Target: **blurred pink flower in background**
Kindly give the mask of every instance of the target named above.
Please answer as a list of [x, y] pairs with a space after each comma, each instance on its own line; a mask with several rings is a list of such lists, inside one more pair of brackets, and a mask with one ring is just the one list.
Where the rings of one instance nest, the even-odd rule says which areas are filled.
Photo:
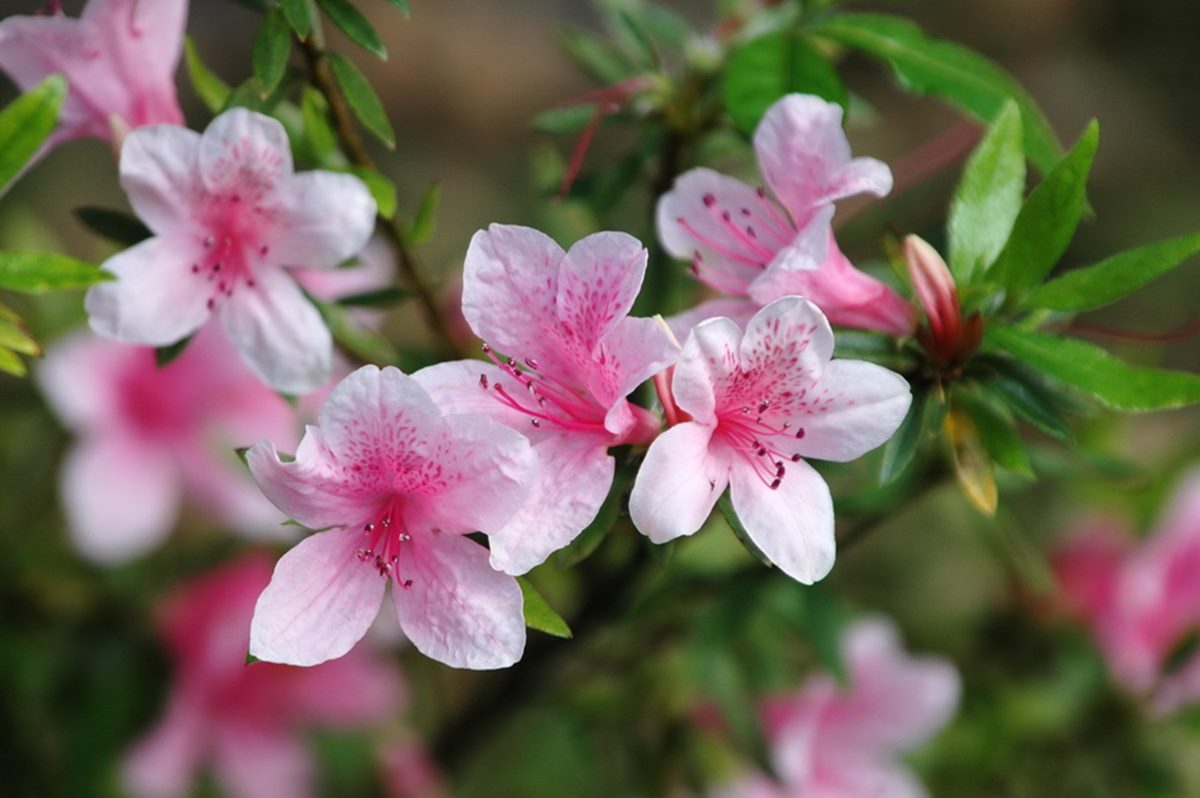
[[1200, 701], [1200, 650], [1186, 649], [1200, 631], [1200, 470], [1181, 480], [1170, 506], [1153, 532], [1143, 540], [1134, 539], [1125, 527], [1108, 520], [1097, 521], [1067, 541], [1055, 555], [1054, 564], [1061, 588], [1075, 610], [1088, 622], [1113, 675], [1128, 691], [1148, 697], [1154, 713], [1163, 714]]
[[390, 798], [444, 798], [450, 794], [437, 767], [419, 741], [409, 738], [390, 741], [378, 750], [378, 756], [381, 768], [384, 793]]
[[59, 128], [49, 145], [81, 136], [108, 139], [118, 130], [157, 124], [183, 125], [184, 119], [176, 98], [174, 76], [181, 54], [188, 4], [185, 0], [90, 0], [77, 20], [58, 14], [46, 16], [12, 16], [0, 21], [0, 67], [24, 91], [54, 73], [65, 75], [70, 89], [60, 114]]
[[779, 782], [758, 774], [739, 780], [718, 793], [724, 798], [920, 798], [928, 793], [901, 762], [900, 756], [927, 743], [951, 720], [957, 708], [961, 691], [960, 677], [952, 664], [939, 658], [911, 656], [904, 651], [896, 629], [883, 618], [867, 618], [854, 623], [844, 633], [841, 648], [847, 671], [847, 684], [843, 687], [830, 675], [812, 676], [798, 692], [768, 701], [762, 711], [773, 766]]
[[886, 284], [854, 268], [840, 250], [830, 228], [836, 200], [867, 192], [882, 197], [891, 190], [892, 176], [886, 164], [871, 158], [853, 158], [841, 125], [842, 107], [813, 96], [793, 94], [780, 99], [767, 110], [754, 135], [754, 146], [767, 188], [756, 188], [706, 168], [696, 168], [680, 176], [672, 189], [659, 200], [657, 211], [658, 234], [665, 249], [675, 257], [691, 259], [693, 275], [720, 293], [746, 299], [715, 299], [673, 319], [673, 327], [682, 338], [695, 323], [722, 314], [742, 324], [760, 307], [783, 296], [802, 295], [819, 306], [833, 324], [903, 335], [912, 332], [915, 318], [911, 306]]
[[175, 798], [188, 795], [203, 765], [210, 764], [218, 781], [232, 798], [301, 798], [312, 794], [313, 764], [302, 734], [312, 726], [355, 728], [388, 720], [401, 710], [406, 696], [397, 672], [365, 647], [341, 659], [316, 668], [298, 668], [267, 663], [245, 664], [250, 622], [256, 598], [271, 577], [270, 559], [254, 554], [223, 566], [182, 587], [161, 609], [160, 632], [175, 668], [165, 715], [127, 755], [121, 772], [125, 787], [138, 798]]
[[[310, 268], [294, 269], [290, 272], [303, 289], [319, 299], [331, 301], [382, 290], [394, 285], [397, 271], [397, 261], [394, 247], [381, 235], [375, 234], [358, 255], [356, 263], [332, 269]], [[385, 314], [384, 310], [367, 307], [352, 307], [351, 312], [358, 321], [372, 327], [381, 326]]]
[[217, 330], [200, 332], [176, 359], [160, 369], [153, 349], [114, 342], [77, 332], [50, 348], [36, 376], [53, 410], [78, 439], [68, 454], [60, 475], [63, 504], [75, 546], [89, 558], [110, 563], [137, 556], [164, 540], [176, 523], [183, 501], [212, 519], [241, 531], [281, 533], [284, 517], [263, 498], [233, 451], [267, 435], [292, 443], [299, 432], [294, 410], [247, 369]]

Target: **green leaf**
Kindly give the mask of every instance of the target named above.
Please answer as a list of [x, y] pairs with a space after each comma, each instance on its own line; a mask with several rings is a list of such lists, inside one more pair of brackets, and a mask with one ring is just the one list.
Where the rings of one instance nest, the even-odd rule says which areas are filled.
[[364, 126], [390, 148], [395, 148], [395, 136], [383, 105], [367, 80], [351, 61], [338, 53], [326, 53], [335, 78], [356, 116]]
[[155, 360], [157, 368], [164, 368], [179, 357], [184, 351], [194, 337], [194, 334], [181, 339], [175, 343], [165, 346], [159, 347], [155, 349]]
[[36, 294], [59, 290], [82, 289], [100, 282], [113, 279], [115, 275], [98, 269], [95, 265], [56, 253], [0, 252], [0, 288], [23, 293]]
[[728, 488], [722, 494], [718, 501], [718, 506], [727, 524], [744, 547], [757, 559], [769, 568], [773, 569], [774, 565], [769, 559], [753, 541], [749, 534], [740, 521], [733, 506]]
[[595, 517], [583, 531], [570, 544], [553, 555], [554, 565], [562, 569], [571, 568], [588, 557], [597, 549], [616, 523], [620, 515], [633, 475], [630, 470], [618, 468], [615, 474], [613, 484]]
[[871, 54], [889, 64], [904, 87], [915, 94], [938, 96], [950, 101], [977, 118], [989, 123], [997, 119], [1009, 97], [1017, 102], [1021, 111], [1025, 149], [1029, 158], [1042, 173], [1048, 173], [1061, 156], [1061, 147], [1045, 116], [1027, 91], [1010, 75], [989, 59], [958, 44], [929, 37], [915, 24], [906, 19], [888, 15], [850, 13], [836, 15], [814, 26], [812, 33]]
[[227, 105], [231, 92], [230, 86], [214, 73], [203, 63], [193, 40], [188, 36], [185, 40], [185, 60], [190, 82], [197, 96], [209, 111], [214, 114], [221, 112]]
[[1017, 217], [1008, 241], [988, 272], [987, 276], [1006, 288], [1008, 301], [1013, 304], [1042, 282], [1060, 259], [1073, 237], [1086, 203], [1086, 183], [1099, 141], [1099, 127], [1093, 120], [1073, 148], [1030, 195]]
[[406, 17], [411, 17], [411, 9], [409, 0], [389, 0], [390, 3], [396, 8]]
[[560, 638], [569, 639], [573, 636], [570, 628], [563, 618], [556, 613], [526, 577], [517, 577], [524, 599], [524, 612], [525, 622], [528, 627]]
[[995, 463], [1015, 473], [1028, 477], [1034, 476], [1027, 448], [1017, 432], [1012, 418], [1006, 408], [983, 394], [977, 395], [963, 387], [953, 394], [953, 401], [964, 409], [971, 418], [986, 449]]
[[1075, 312], [1098, 308], [1127, 295], [1177, 266], [1200, 251], [1200, 232], [1152, 244], [1118, 254], [1092, 266], [1071, 271], [1042, 285], [1024, 302], [1028, 306]]
[[542, 132], [554, 134], [575, 133], [582, 131], [592, 120], [597, 111], [596, 103], [583, 103], [566, 107], [551, 108], [541, 112], [534, 117], [531, 123], [532, 127]]
[[150, 238], [153, 234], [139, 219], [121, 211], [91, 206], [84, 206], [75, 209], [73, 213], [79, 221], [95, 233], [107, 240], [128, 247]]
[[841, 607], [832, 593], [822, 584], [802, 587], [805, 604], [805, 631], [809, 641], [821, 664], [844, 686], [847, 681], [847, 675], [841, 649], [842, 623]]
[[244, 665], [247, 666], [260, 661], [258, 658], [253, 655], [247, 650], [244, 661]]
[[41, 357], [42, 349], [36, 340], [28, 333], [23, 324], [19, 319], [6, 316], [0, 316], [0, 348], [8, 349], [20, 354], [35, 357]]
[[383, 174], [375, 170], [362, 167], [351, 167], [347, 170], [356, 176], [364, 182], [376, 203], [378, 216], [389, 220], [394, 216], [397, 208], [397, 190], [394, 182]]
[[365, 362], [383, 365], [400, 363], [400, 356], [388, 340], [380, 334], [357, 323], [349, 314], [347, 309], [335, 303], [324, 302], [309, 295], [309, 299], [319, 311], [329, 328], [334, 340], [344, 351]]
[[428, 186], [409, 229], [408, 238], [413, 244], [422, 244], [428, 242], [434, 234], [437, 212], [440, 202], [440, 181], [434, 181]]
[[994, 516], [998, 505], [998, 495], [992, 460], [971, 417], [957, 407], [951, 407], [945, 417], [943, 428], [946, 439], [951, 447], [955, 474], [961, 490], [972, 505], [984, 515]]
[[282, 11], [276, 9], [267, 14], [255, 37], [253, 44], [252, 59], [253, 72], [260, 86], [261, 96], [265, 97], [275, 90], [285, 73], [291, 52], [291, 42], [290, 27]]
[[1059, 440], [1069, 440], [1073, 434], [1059, 407], [1059, 402], [1039, 374], [1024, 367], [1014, 360], [989, 359], [990, 366], [988, 375], [979, 383], [982, 390], [991, 392], [1002, 401], [1020, 418], [1030, 425]]
[[347, 0], [317, 0], [318, 5], [338, 28], [342, 30], [354, 43], [383, 60], [387, 60], [387, 52], [380, 37], [368, 20]]
[[1022, 205], [1026, 177], [1025, 160], [1021, 137], [1021, 120], [1019, 107], [1010, 99], [969, 159], [951, 204], [947, 231], [951, 270], [958, 285], [966, 285], [988, 268], [1003, 248], [1009, 237]]
[[313, 23], [310, 0], [281, 0], [280, 7], [285, 18], [291, 28], [300, 39], [306, 39], [312, 31]]
[[19, 356], [15, 353], [0, 346], [0, 372], [7, 373], [19, 377], [24, 377], [27, 373], [27, 368]]
[[1006, 351], [1021, 361], [1072, 387], [1097, 398], [1104, 404], [1115, 409], [1138, 412], [1164, 409], [1200, 403], [1200, 375], [1161, 369], [1132, 366], [1114, 357], [1099, 347], [1076, 339], [1059, 337], [1039, 332], [1007, 327], [993, 327], [986, 333], [985, 342]]
[[60, 108], [67, 91], [66, 80], [55, 74], [18, 98], [0, 112], [0, 195], [22, 173], [56, 127]]
[[930, 389], [926, 386], [915, 390], [908, 412], [897, 430], [884, 446], [879, 475], [880, 485], [891, 484], [907, 470], [920, 446], [927, 423], [927, 411], [932, 398]]
[[410, 297], [411, 293], [407, 290], [397, 286], [388, 287], [345, 296], [337, 299], [336, 303], [345, 307], [388, 308]]
[[329, 122], [327, 101], [319, 91], [309, 86], [305, 86], [301, 98], [301, 115], [304, 131], [304, 135], [313, 154], [320, 163], [327, 164], [332, 154], [336, 151], [337, 145], [336, 135]]
[[737, 128], [747, 134], [752, 134], [768, 107], [786, 94], [797, 92], [815, 95], [844, 106], [848, 103], [848, 94], [836, 71], [827, 58], [810, 43], [793, 32], [783, 32], [754, 39], [733, 51], [729, 59], [723, 86], [725, 105]]
[[569, 55], [592, 77], [602, 83], [609, 84], [618, 82], [634, 72], [633, 66], [618, 52], [603, 41], [588, 33], [574, 29], [566, 29], [562, 32], [563, 44]]

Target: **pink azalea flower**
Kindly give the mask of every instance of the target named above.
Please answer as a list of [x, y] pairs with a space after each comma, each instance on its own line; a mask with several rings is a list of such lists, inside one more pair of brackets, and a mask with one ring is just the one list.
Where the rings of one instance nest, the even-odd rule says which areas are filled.
[[317, 531], [282, 557], [255, 610], [249, 651], [261, 660], [309, 666], [343, 655], [366, 633], [379, 611], [388, 584], [392, 582], [392, 600], [405, 635], [423, 654], [452, 666], [479, 669], [505, 667], [520, 659], [525, 639], [522, 593], [515, 579], [490, 568], [487, 549], [464, 536], [475, 531], [490, 533], [504, 525], [526, 499], [535, 464], [528, 442], [517, 433], [482, 416], [463, 416], [448, 420], [415, 380], [394, 368], [362, 367], [340, 382], [322, 407], [317, 426], [309, 427], [293, 461], [281, 462], [272, 443], [259, 442], [247, 454], [250, 469], [266, 496], [290, 517]]
[[1163, 520], [1149, 538], [1137, 543], [1126, 531], [1108, 521], [1097, 523], [1068, 542], [1057, 554], [1053, 562], [1062, 588], [1068, 599], [1088, 621], [1113, 675], [1128, 691], [1149, 697], [1152, 711], [1165, 714], [1185, 705], [1200, 703], [1200, 652], [1187, 652], [1181, 662], [1174, 662], [1176, 649], [1200, 629], [1200, 487], [1200, 471], [1185, 478]]
[[693, 314], [698, 320], [724, 314], [740, 321], [762, 306], [783, 296], [800, 295], [812, 301], [836, 324], [902, 335], [913, 332], [913, 309], [890, 287], [854, 268], [837, 247], [830, 225], [836, 200], [864, 192], [882, 196], [890, 191], [893, 177], [885, 164], [872, 158], [852, 158], [841, 124], [842, 108], [809, 95], [792, 94], [780, 99], [766, 113], [754, 135], [754, 146], [767, 188], [753, 188], [738, 180], [701, 167], [683, 174], [672, 189], [659, 200], [657, 214], [659, 237], [665, 249], [676, 257], [691, 259], [693, 275], [717, 291], [735, 297], [745, 297], [737, 314], [730, 314], [728, 306], [712, 307], [702, 304]]
[[110, 138], [114, 127], [121, 130], [149, 125], [185, 123], [175, 93], [174, 74], [180, 57], [188, 6], [186, 0], [90, 0], [77, 20], [58, 14], [47, 16], [12, 16], [0, 22], [0, 66], [22, 90], [28, 90], [55, 72], [65, 75], [70, 90], [61, 110], [59, 129], [50, 143], [81, 137]]
[[[648, 254], [637, 240], [623, 233], [603, 232], [579, 240], [567, 253], [541, 232], [523, 227], [495, 225], [474, 235], [466, 258], [463, 293], [463, 314], [475, 333], [486, 342], [491, 365], [473, 361], [439, 364], [414, 375], [448, 413], [483, 413], [525, 433], [538, 455], [540, 470], [529, 503], [490, 538], [492, 565], [510, 574], [521, 574], [544, 561], [549, 554], [571, 542], [595, 517], [612, 484], [615, 463], [607, 450], [614, 445], [648, 443], [659, 429], [659, 419], [625, 399], [635, 388], [675, 360], [677, 348], [664, 328], [653, 319], [628, 317], [644, 275]], [[504, 361], [492, 352], [492, 347], [510, 357]]]
[[958, 673], [950, 663], [934, 658], [909, 656], [903, 649], [894, 626], [880, 617], [856, 622], [846, 633], [841, 646], [848, 673], [848, 685], [843, 689], [831, 675], [813, 676], [797, 693], [767, 702], [763, 711], [772, 762], [781, 782], [755, 775], [738, 782], [720, 793], [725, 798], [783, 798], [790, 796], [808, 798], [920, 798], [928, 793], [899, 760], [900, 755], [924, 745], [954, 717], [961, 690]]
[[102, 264], [120, 279], [90, 288], [85, 303], [93, 330], [106, 337], [151, 346], [165, 346], [192, 334], [215, 317], [250, 368], [275, 389], [295, 395], [316, 389], [329, 377], [332, 354], [331, 335], [314, 306], [306, 299], [290, 271], [300, 267], [333, 269], [364, 248], [374, 228], [375, 204], [364, 184], [354, 176], [317, 171], [294, 175], [287, 134], [275, 119], [243, 109], [232, 109], [215, 119], [203, 135], [173, 125], [143, 128], [130, 133], [121, 153], [120, 178], [135, 211], [156, 235]]
[[127, 791], [140, 798], [181, 798], [188, 795], [201, 767], [210, 762], [215, 775], [231, 798], [271, 798], [276, 795], [302, 798], [313, 793], [312, 759], [304, 744], [303, 731], [312, 726], [354, 728], [387, 720], [401, 710], [405, 695], [397, 673], [365, 650], [316, 668], [304, 669], [266, 663], [244, 664], [255, 599], [268, 581], [271, 571], [268, 559], [252, 555], [207, 574], [181, 589], [163, 608], [160, 630], [174, 665], [172, 687], [164, 716], [128, 754], [122, 766], [122, 780]]
[[75, 334], [50, 349], [36, 376], [54, 412], [79, 437], [60, 472], [63, 503], [74, 544], [84, 555], [96, 560], [110, 562], [132, 558], [162, 541], [174, 527], [182, 501], [223, 524], [242, 530], [279, 534], [283, 518], [255, 488], [233, 451], [265, 434], [290, 442], [295, 439], [297, 424], [292, 409], [239, 362], [228, 343], [213, 330], [199, 334], [176, 360], [159, 369], [152, 349], [115, 343], [86, 334]]
[[757, 547], [785, 573], [804, 583], [816, 582], [830, 572], [835, 556], [833, 507], [827, 484], [803, 458], [849, 461], [884, 443], [896, 431], [912, 400], [908, 384], [901, 376], [869, 362], [831, 359], [834, 343], [828, 322], [814, 304], [796, 296], [769, 303], [751, 319], [744, 332], [728, 318], [711, 319], [693, 328], [673, 372], [672, 391], [676, 406], [691, 419], [672, 427], [652, 443], [638, 474], [630, 499], [630, 513], [635, 526], [657, 544], [698, 531], [728, 485], [738, 518]]

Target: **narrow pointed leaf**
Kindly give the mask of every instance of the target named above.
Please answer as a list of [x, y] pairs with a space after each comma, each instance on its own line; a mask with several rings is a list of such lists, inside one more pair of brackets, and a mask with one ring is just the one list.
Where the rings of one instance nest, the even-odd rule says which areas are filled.
[[334, 77], [359, 121], [373, 134], [390, 148], [395, 148], [395, 135], [386, 113], [384, 106], [367, 80], [350, 60], [337, 53], [328, 53], [327, 55]]
[[91, 264], [58, 253], [0, 252], [0, 289], [32, 294], [61, 290], [82, 289], [103, 281], [113, 279], [113, 274], [101, 270]]
[[350, 295], [338, 298], [335, 303], [346, 307], [388, 308], [412, 296], [411, 292], [397, 286], [384, 288]]
[[1055, 379], [1094, 397], [1110, 408], [1128, 411], [1151, 411], [1200, 403], [1200, 375], [1170, 370], [1134, 366], [1121, 361], [1095, 345], [1080, 340], [1009, 327], [994, 327], [987, 332], [985, 342], [988, 346], [1001, 348], [1024, 363], [1045, 373]]
[[409, 0], [389, 0], [392, 6], [396, 8], [406, 17], [411, 17], [411, 9]]
[[207, 109], [214, 114], [221, 112], [227, 105], [232, 90], [229, 85], [214, 73], [204, 64], [192, 39], [188, 36], [185, 40], [185, 62], [190, 82], [195, 93]]
[[1152, 244], [1118, 254], [1092, 266], [1071, 271], [1042, 285], [1026, 301], [1025, 305], [1062, 311], [1077, 312], [1101, 307], [1129, 294], [1184, 262], [1200, 251], [1200, 232]]
[[400, 355], [384, 336], [357, 323], [349, 314], [347, 309], [335, 303], [328, 303], [309, 296], [310, 300], [321, 314], [330, 330], [336, 344], [349, 354], [365, 362], [374, 363], [381, 365], [394, 365], [400, 362]]
[[597, 112], [597, 107], [595, 103], [582, 103], [565, 107], [551, 108], [541, 112], [534, 117], [531, 124], [534, 129], [551, 134], [576, 133], [581, 131], [590, 123]]
[[634, 73], [634, 68], [624, 57], [605, 42], [586, 32], [568, 28], [562, 34], [564, 46], [568, 53], [589, 75], [602, 83], [608, 84], [615, 83]]
[[971, 418], [960, 409], [952, 408], [945, 418], [944, 427], [952, 451], [954, 468], [959, 486], [971, 504], [984, 515], [994, 516], [998, 503], [998, 495], [991, 459]]
[[970, 416], [983, 443], [993, 461], [998, 465], [1020, 475], [1028, 477], [1034, 476], [1027, 448], [1017, 432], [1012, 417], [1003, 407], [984, 395], [976, 395], [965, 388], [954, 393], [953, 400]]
[[390, 220], [395, 214], [397, 206], [397, 191], [395, 183], [389, 178], [376, 170], [359, 167], [351, 167], [348, 171], [361, 179], [367, 187], [376, 203], [378, 216]]
[[928, 408], [932, 398], [930, 389], [926, 388], [913, 391], [913, 398], [907, 414], [894, 434], [884, 447], [880, 468], [879, 480], [881, 485], [886, 485], [894, 481], [907, 470], [920, 446], [926, 428]]
[[282, 11], [276, 9], [267, 14], [254, 39], [252, 53], [252, 63], [254, 74], [259, 84], [261, 96], [265, 97], [275, 90], [286, 71], [288, 61], [291, 51], [291, 42], [290, 27]]
[[75, 217], [93, 232], [107, 240], [128, 247], [150, 238], [153, 234], [139, 219], [121, 211], [91, 206], [84, 206], [74, 210]]
[[524, 599], [524, 610], [525, 622], [528, 627], [559, 638], [570, 639], [573, 635], [565, 620], [553, 610], [549, 604], [526, 577], [517, 577]]
[[306, 85], [303, 91], [300, 108], [305, 138], [315, 157], [321, 164], [326, 164], [337, 147], [336, 135], [329, 122], [327, 100], [315, 89]]
[[0, 371], [18, 377], [24, 377], [27, 373], [27, 368], [19, 356], [15, 353], [5, 348], [0, 347]]
[[985, 379], [980, 382], [981, 388], [993, 394], [1007, 405], [1017, 417], [1050, 436], [1060, 440], [1069, 440], [1072, 436], [1072, 431], [1059, 407], [1058, 401], [1045, 384], [1044, 378], [1038, 373], [1028, 369], [1013, 361], [1004, 362], [997, 359]]
[[792, 32], [784, 32], [754, 39], [735, 50], [729, 58], [723, 88], [726, 108], [738, 129], [747, 134], [752, 133], [767, 109], [784, 95], [795, 92], [815, 95], [844, 106], [848, 103], [848, 94], [840, 78], [828, 59], [809, 42]]
[[0, 317], [0, 347], [8, 349], [18, 353], [34, 357], [41, 357], [42, 349], [35, 339], [30, 335], [21, 322], [10, 318]]
[[310, 35], [313, 25], [310, 0], [281, 0], [280, 7], [285, 18], [291, 28], [300, 39], [305, 39]]
[[435, 228], [437, 212], [440, 201], [440, 182], [434, 181], [428, 187], [423, 197], [410, 227], [409, 234], [410, 241], [415, 244], [422, 244], [428, 242], [433, 236]]
[[190, 335], [172, 344], [165, 346], [156, 348], [155, 353], [156, 367], [162, 368], [168, 365], [179, 357], [185, 350], [190, 343], [194, 335]]
[[54, 75], [18, 98], [0, 112], [0, 195], [24, 171], [32, 158], [37, 154], [56, 127], [60, 108], [67, 91], [67, 84], [61, 76]]
[[346, 34], [354, 43], [383, 60], [387, 60], [387, 53], [382, 41], [372, 25], [348, 0], [316, 0], [318, 5], [336, 26]]

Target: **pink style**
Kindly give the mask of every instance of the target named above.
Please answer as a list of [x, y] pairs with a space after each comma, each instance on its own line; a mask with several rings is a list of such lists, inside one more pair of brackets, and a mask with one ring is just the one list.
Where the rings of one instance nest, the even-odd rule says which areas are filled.
[[172, 363], [159, 368], [152, 349], [125, 345], [80, 332], [51, 347], [37, 373], [39, 384], [61, 422], [78, 437], [60, 472], [63, 503], [74, 546], [89, 559], [106, 562], [124, 561], [148, 550], [165, 539], [176, 524], [183, 503], [238, 531], [280, 535], [284, 518], [262, 497], [233, 451], [266, 434], [291, 443], [300, 431], [292, 408], [240, 363], [231, 347], [214, 329], [200, 333]]
[[1182, 481], [1167, 512], [1149, 536], [1138, 542], [1124, 528], [1109, 521], [1098, 522], [1066, 542], [1053, 559], [1061, 589], [1076, 611], [1088, 622], [1113, 676], [1125, 689], [1147, 699], [1149, 709], [1160, 716], [1200, 702], [1200, 654], [1183, 648], [1200, 625], [1200, 482], [1200, 472], [1193, 472]]
[[90, 0], [77, 20], [58, 14], [47, 16], [12, 16], [0, 22], [0, 66], [22, 90], [28, 90], [52, 74], [64, 74], [70, 88], [60, 114], [59, 128], [50, 144], [81, 137], [112, 139], [119, 150], [119, 138], [127, 129], [159, 124], [183, 125], [184, 119], [176, 98], [174, 76], [181, 54], [188, 4], [185, 0]]
[[854, 268], [837, 246], [830, 226], [836, 200], [862, 193], [884, 196], [891, 190], [892, 178], [888, 166], [872, 158], [853, 158], [841, 125], [842, 107], [812, 96], [795, 94], [780, 99], [767, 111], [755, 133], [754, 146], [766, 187], [755, 188], [704, 167], [683, 174], [657, 204], [658, 235], [665, 249], [675, 257], [690, 260], [693, 275], [718, 292], [738, 299], [714, 299], [672, 320], [673, 327], [682, 337], [696, 323], [721, 314], [743, 324], [759, 307], [784, 296], [803, 296], [819, 306], [833, 324], [903, 335], [913, 332], [915, 318], [911, 306], [887, 285]]
[[544, 561], [548, 555], [570, 543], [595, 517], [613, 482], [615, 462], [608, 449], [619, 444], [649, 444], [662, 424], [655, 415], [626, 399], [635, 388], [675, 361], [679, 350], [660, 321], [628, 316], [643, 281], [648, 253], [633, 236], [606, 231], [583, 238], [565, 252], [550, 238], [534, 229], [496, 224], [475, 234], [466, 257], [463, 291], [463, 316], [481, 340], [492, 363], [461, 361], [432, 366], [413, 375], [447, 414], [481, 413], [523, 433], [533, 445], [540, 465], [529, 502], [503, 527], [490, 536], [492, 565], [510, 574], [522, 574]]
[[454, 667], [485, 669], [505, 667], [520, 659], [525, 641], [522, 591], [514, 578], [492, 569], [487, 548], [464, 536], [479, 531], [489, 534], [502, 527], [527, 498], [536, 463], [527, 441], [514, 431], [481, 416], [446, 417], [417, 381], [393, 368], [363, 366], [340, 382], [322, 406], [317, 425], [309, 427], [292, 460], [282, 461], [271, 442], [259, 442], [248, 453], [249, 468], [266, 496], [291, 518], [315, 531], [282, 557], [256, 606], [250, 633], [250, 653], [265, 661], [311, 666], [346, 654], [363, 636], [377, 616], [388, 585], [401, 628], [419, 652]]
[[805, 458], [848, 462], [883, 444], [897, 429], [912, 402], [909, 386], [902, 377], [878, 365], [855, 360], [831, 360], [835, 342], [828, 322], [814, 304], [796, 296], [769, 303], [751, 318], [744, 331], [729, 318], [713, 318], [694, 327], [674, 368], [670, 396], [682, 420], [652, 442], [630, 495], [630, 514], [635, 526], [657, 544], [699, 531], [727, 486], [736, 515], [753, 542], [771, 562], [794, 579], [811, 584], [827, 575], [835, 560], [834, 517], [829, 487]]
[[762, 713], [773, 765], [780, 781], [757, 775], [746, 777], [718, 791], [720, 798], [922, 798], [929, 794], [902, 762], [900, 756], [927, 743], [953, 718], [962, 689], [957, 671], [949, 662], [931, 657], [912, 657], [904, 651], [894, 626], [879, 617], [857, 621], [846, 632], [841, 645], [848, 681], [843, 687], [830, 675], [813, 676], [797, 693], [767, 701]]
[[314, 761], [306, 746], [305, 733], [314, 726], [353, 728], [390, 721], [403, 707], [405, 695], [398, 673], [365, 649], [320, 667], [305, 669], [265, 663], [244, 664], [254, 600], [270, 578], [271, 564], [265, 557], [248, 556], [202, 576], [183, 588], [160, 608], [160, 632], [173, 664], [172, 683], [164, 715], [127, 755], [120, 772], [124, 788], [136, 798], [185, 798], [207, 765], [230, 798], [303, 798], [314, 794]]
[[233, 109], [214, 119], [203, 135], [175, 126], [156, 126], [132, 131], [121, 152], [120, 179], [135, 211], [155, 236], [107, 260], [103, 266], [119, 279], [90, 288], [85, 303], [92, 329], [104, 337], [149, 346], [166, 346], [186, 337], [215, 319], [250, 369], [277, 391], [299, 395], [320, 387], [331, 374], [332, 338], [318, 311], [305, 296], [291, 271], [303, 268], [333, 269], [364, 249], [375, 227], [375, 204], [362, 180], [349, 175], [318, 171], [294, 174], [290, 146], [283, 126], [275, 119], [243, 109]]

